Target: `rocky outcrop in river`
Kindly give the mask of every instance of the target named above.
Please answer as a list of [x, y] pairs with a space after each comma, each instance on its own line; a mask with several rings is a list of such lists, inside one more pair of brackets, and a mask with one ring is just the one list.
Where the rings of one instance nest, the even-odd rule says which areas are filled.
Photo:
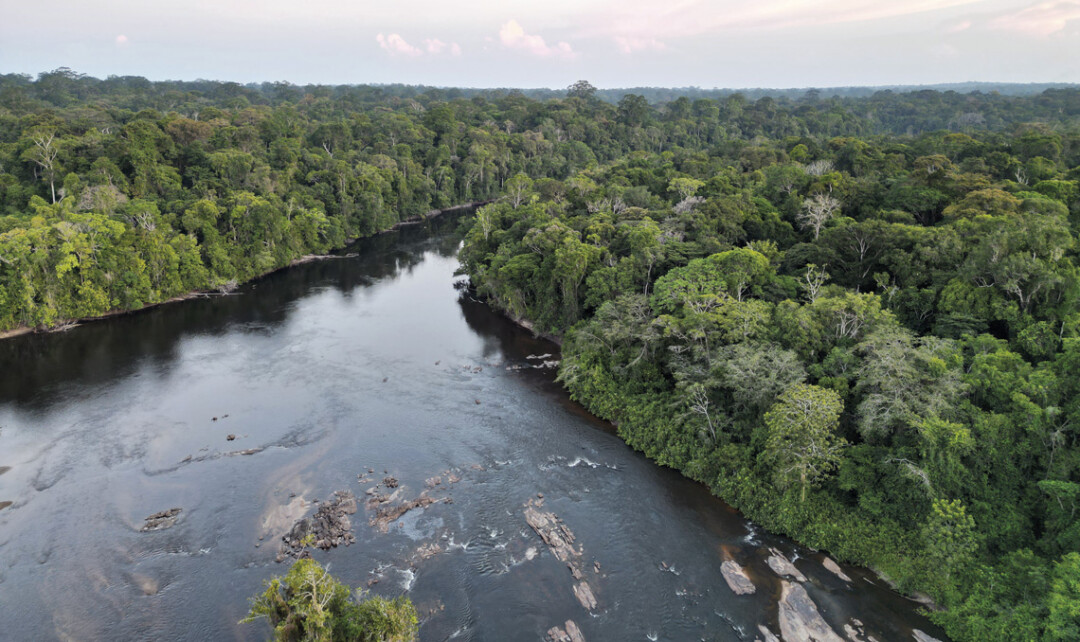
[[781, 598], [779, 603], [778, 616], [781, 636], [785, 642], [845, 642], [823, 619], [815, 604], [801, 585], [781, 580]]
[[147, 532], [167, 529], [175, 525], [182, 510], [181, 508], [176, 507], [153, 514], [145, 518], [144, 523], [140, 530], [142, 532]]
[[823, 567], [844, 581], [850, 583], [852, 580], [848, 575], [844, 573], [836, 562], [829, 557], [826, 556], [822, 562]]
[[770, 549], [771, 554], [767, 561], [768, 566], [778, 575], [782, 577], [788, 577], [800, 582], [804, 582], [808, 580], [794, 565], [794, 564], [775, 548]]
[[564, 625], [565, 628], [553, 627], [547, 631], [547, 642], [585, 642], [585, 639], [576, 623], [572, 620], [567, 620]]
[[336, 491], [331, 501], [321, 504], [313, 516], [298, 520], [288, 532], [282, 536], [282, 542], [277, 558], [278, 563], [287, 557], [300, 558], [306, 556], [306, 547], [311, 546], [324, 550], [343, 545], [347, 546], [354, 542], [356, 538], [352, 531], [352, 525], [348, 516], [357, 512], [357, 500], [349, 491]]
[[[391, 476], [385, 477], [382, 482], [364, 492], [369, 496], [365, 506], [374, 513], [368, 523], [384, 533], [388, 532], [389, 525], [413, 509], [424, 508], [438, 502], [453, 503], [452, 497], [448, 496], [440, 498], [432, 497], [432, 493], [441, 490], [446, 490], [448, 486], [460, 481], [460, 477], [449, 470], [439, 476], [428, 478], [425, 489], [414, 499], [400, 500], [403, 491], [398, 480]], [[443, 477], [447, 478], [447, 485], [442, 485]], [[389, 493], [383, 492], [382, 488], [394, 491]]]
[[574, 548], [573, 544], [575, 539], [573, 532], [553, 513], [540, 510], [544, 502], [542, 497], [538, 499], [531, 499], [525, 504], [524, 515], [526, 521], [548, 546], [556, 558], [566, 564], [574, 578], [580, 581], [573, 586], [573, 593], [584, 608], [590, 611], [597, 609], [597, 601], [590, 585], [584, 578], [583, 550]]
[[742, 595], [753, 594], [757, 589], [746, 573], [745, 569], [733, 560], [728, 559], [723, 562], [721, 566], [721, 572], [725, 580], [732, 591], [738, 595]]

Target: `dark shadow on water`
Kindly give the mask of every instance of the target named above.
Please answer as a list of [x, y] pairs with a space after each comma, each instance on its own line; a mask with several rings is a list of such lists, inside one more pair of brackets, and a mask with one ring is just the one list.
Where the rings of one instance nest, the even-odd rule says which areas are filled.
[[57, 402], [62, 391], [70, 391], [70, 386], [101, 386], [134, 373], [141, 368], [168, 371], [178, 356], [177, 349], [184, 340], [199, 335], [220, 336], [230, 332], [271, 332], [286, 322], [297, 301], [320, 289], [332, 288], [348, 296], [354, 291], [408, 272], [422, 261], [425, 252], [433, 251], [443, 257], [454, 257], [461, 237], [454, 233], [464, 213], [456, 212], [355, 242], [335, 255], [357, 255], [347, 258], [319, 260], [280, 270], [246, 284], [230, 295], [199, 298], [86, 323], [65, 332], [23, 335], [0, 341], [0, 403], [14, 402], [26, 410], [42, 410]]

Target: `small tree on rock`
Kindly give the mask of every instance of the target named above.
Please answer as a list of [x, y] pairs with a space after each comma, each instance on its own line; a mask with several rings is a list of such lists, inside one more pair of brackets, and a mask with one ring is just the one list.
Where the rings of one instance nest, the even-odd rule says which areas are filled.
[[368, 642], [411, 642], [418, 637], [418, 616], [412, 603], [405, 595], [391, 600], [375, 597], [359, 602], [353, 599], [349, 587], [334, 578], [314, 560], [307, 558], [296, 561], [285, 577], [275, 577], [270, 580], [264, 593], [252, 600], [251, 611], [240, 623], [250, 622], [263, 617], [267, 617], [274, 628], [272, 639], [278, 642], [332, 642], [345, 641]]

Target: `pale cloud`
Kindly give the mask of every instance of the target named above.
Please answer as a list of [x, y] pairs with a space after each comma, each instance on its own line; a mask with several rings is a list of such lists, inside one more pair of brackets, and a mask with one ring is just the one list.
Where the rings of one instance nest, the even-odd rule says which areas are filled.
[[970, 30], [974, 23], [970, 20], [963, 20], [945, 29], [947, 34], [952, 34], [959, 33]]
[[245, 82], [265, 80], [266, 68], [296, 83], [397, 82], [476, 86], [528, 85], [562, 87], [581, 77], [603, 87], [652, 85], [747, 86], [818, 86], [987, 80], [1027, 82], [1080, 81], [1080, 0], [545, 0], [541, 2], [475, 2], [462, 12], [462, 4], [437, 0], [411, 0], [407, 3], [366, 0], [191, 0], [181, 3], [152, 0], [49, 0], [45, 2], [6, 2], [0, 27], [0, 69], [31, 74], [65, 65], [98, 77], [132, 74], [157, 78], [218, 78]]
[[660, 4], [654, 0], [625, 0], [619, 3], [597, 7], [590, 17], [579, 22], [590, 26], [582, 27], [579, 36], [611, 37], [622, 52], [646, 49], [660, 50], [654, 43], [664, 43], [675, 39], [710, 35], [741, 34], [747, 31], [768, 31], [786, 29], [799, 29], [892, 19], [981, 3], [985, 0], [894, 0], [890, 2], [875, 0], [760, 0], [753, 2], [718, 2], [714, 0], [677, 0]]
[[644, 38], [620, 36], [615, 36], [614, 40], [619, 51], [625, 54], [630, 54], [641, 51], [662, 51], [667, 48], [665, 43], [655, 38]]
[[420, 49], [409, 44], [403, 37], [396, 33], [386, 35], [380, 33], [376, 36], [376, 40], [381, 48], [393, 55], [401, 55], [413, 57], [419, 56], [423, 53]]
[[405, 40], [400, 34], [394, 33], [387, 35], [380, 33], [376, 37], [379, 46], [394, 56], [400, 55], [410, 57], [418, 57], [426, 55], [437, 56], [446, 53], [452, 56], [460, 56], [462, 52], [461, 46], [457, 42], [449, 43], [445, 42], [438, 38], [427, 38], [423, 40], [423, 48], [412, 45]]
[[936, 58], [944, 58], [956, 56], [960, 51], [952, 45], [945, 43], [941, 43], [929, 47], [929, 53]]
[[129, 41], [128, 36], [121, 34], [116, 36], [114, 42], [117, 47], [124, 47], [128, 45]]
[[1069, 23], [1080, 19], [1080, 2], [1072, 1], [1048, 2], [1037, 3], [1018, 11], [999, 16], [990, 22], [989, 26], [994, 29], [1006, 31], [1012, 31], [1031, 36], [1048, 36], [1065, 30]]
[[527, 34], [516, 20], [512, 19], [500, 27], [499, 34], [499, 40], [504, 47], [511, 49], [526, 51], [534, 55], [542, 57], [550, 57], [573, 58], [576, 54], [569, 43], [562, 41], [553, 46], [547, 44], [543, 37], [535, 34]]

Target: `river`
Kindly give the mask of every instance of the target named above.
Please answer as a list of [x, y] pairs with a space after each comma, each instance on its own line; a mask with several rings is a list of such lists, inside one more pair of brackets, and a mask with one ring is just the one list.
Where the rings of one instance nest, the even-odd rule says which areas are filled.
[[[358, 242], [346, 251], [357, 255], [315, 262], [277, 272], [241, 288], [235, 295], [192, 300], [83, 325], [63, 333], [17, 337], [0, 342], [0, 507], [0, 640], [260, 640], [270, 631], [265, 622], [237, 625], [265, 580], [289, 567], [275, 561], [282, 533], [339, 489], [365, 500], [365, 491], [392, 475], [403, 499], [426, 493], [440, 502], [407, 513], [383, 531], [369, 524], [370, 509], [351, 515], [356, 543], [313, 554], [341, 580], [391, 598], [407, 589], [421, 614], [421, 640], [541, 640], [548, 629], [572, 618], [588, 640], [750, 640], [763, 624], [776, 632], [779, 579], [765, 564], [770, 546], [786, 554], [808, 578], [803, 586], [837, 631], [856, 617], [877, 640], [909, 640], [914, 627], [945, 638], [903, 598], [866, 570], [844, 566], [848, 584], [820, 566], [822, 556], [759, 529], [702, 487], [645, 459], [618, 439], [609, 425], [584, 412], [553, 380], [557, 346], [530, 335], [456, 287], [457, 216], [446, 216]], [[538, 495], [574, 534], [598, 607], [590, 614], [574, 599], [572, 576], [523, 519], [523, 506]], [[718, 570], [727, 555], [742, 563], [759, 587], [753, 595], [732, 594]], [[172, 528], [140, 533], [145, 517], [172, 507], [183, 508]]]

